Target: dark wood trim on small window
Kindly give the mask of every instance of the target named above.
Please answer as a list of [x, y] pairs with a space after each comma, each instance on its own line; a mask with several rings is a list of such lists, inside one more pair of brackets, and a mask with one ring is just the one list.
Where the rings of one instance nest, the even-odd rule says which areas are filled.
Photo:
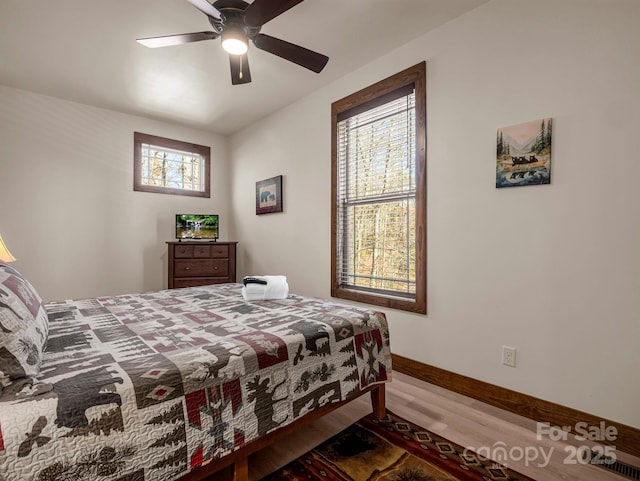
[[[379, 306], [426, 314], [427, 310], [426, 247], [427, 236], [426, 231], [426, 61], [416, 65], [333, 103], [331, 115], [332, 190], [331, 221], [331, 296]], [[385, 294], [370, 293], [362, 290], [350, 289], [338, 285], [336, 255], [337, 257], [337, 190], [338, 136], [337, 127], [339, 120], [348, 111], [358, 112], [369, 103], [373, 109], [377, 100], [403, 88], [412, 85], [415, 89], [416, 129], [416, 183], [417, 187], [416, 204], [416, 296], [411, 299]]]
[[[134, 132], [134, 191], [158, 193], [176, 195], [210, 198], [210, 147], [166, 138], [137, 132]], [[141, 180], [142, 176], [142, 169], [141, 148], [142, 144], [146, 144], [200, 154], [204, 160], [203, 171], [204, 191], [195, 191], [142, 184]]]

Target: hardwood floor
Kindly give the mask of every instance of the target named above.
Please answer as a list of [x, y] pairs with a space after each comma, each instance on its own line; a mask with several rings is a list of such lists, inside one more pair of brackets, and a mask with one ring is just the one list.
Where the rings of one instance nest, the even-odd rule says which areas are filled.
[[[567, 442], [553, 441], [546, 435], [538, 436], [535, 422], [531, 420], [399, 373], [394, 372], [392, 382], [387, 385], [387, 408], [402, 417], [436, 433], [462, 446], [494, 452], [496, 447], [506, 447], [508, 453], [513, 454], [505, 461], [508, 466], [539, 481], [621, 481], [628, 479], [596, 466], [566, 462], [578, 448], [586, 443], [569, 439]], [[364, 396], [298, 431], [284, 441], [259, 452], [249, 458], [249, 471], [250, 481], [257, 481], [340, 431], [371, 411], [369, 396]], [[616, 451], [618, 459], [636, 466], [640, 466], [640, 459]], [[220, 473], [208, 479], [219, 481], [230, 479], [229, 473]], [[529, 453], [530, 460], [520, 459], [520, 453]]]

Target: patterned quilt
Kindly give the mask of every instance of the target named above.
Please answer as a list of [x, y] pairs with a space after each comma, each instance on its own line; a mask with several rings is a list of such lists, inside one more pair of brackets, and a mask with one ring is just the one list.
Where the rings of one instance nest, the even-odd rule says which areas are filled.
[[0, 481], [108, 481], [177, 480], [194, 468], [226, 455], [262, 435], [290, 423], [319, 406], [352, 398], [369, 385], [391, 380], [391, 364], [387, 324], [383, 313], [324, 300], [294, 296], [278, 301], [243, 302], [240, 284], [226, 284], [47, 304], [49, 335], [38, 384], [33, 386], [14, 383], [0, 396]]

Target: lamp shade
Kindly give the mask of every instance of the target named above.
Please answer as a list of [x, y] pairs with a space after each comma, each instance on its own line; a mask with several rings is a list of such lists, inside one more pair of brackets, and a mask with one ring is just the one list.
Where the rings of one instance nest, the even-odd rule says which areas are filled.
[[6, 246], [1, 236], [0, 237], [0, 261], [7, 262], [13, 262], [16, 260], [9, 251]]
[[235, 26], [228, 26], [222, 34], [222, 46], [225, 51], [232, 55], [242, 55], [246, 53], [248, 49], [248, 47], [246, 35], [243, 29]]

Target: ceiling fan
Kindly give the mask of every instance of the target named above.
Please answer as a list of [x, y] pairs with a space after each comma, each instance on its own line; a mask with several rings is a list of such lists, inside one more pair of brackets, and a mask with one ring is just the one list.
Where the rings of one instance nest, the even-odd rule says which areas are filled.
[[232, 83], [233, 85], [249, 83], [251, 78], [247, 55], [249, 39], [258, 48], [290, 61], [317, 73], [321, 72], [328, 61], [328, 57], [305, 48], [259, 32], [263, 25], [304, 0], [255, 0], [250, 4], [242, 0], [218, 0], [212, 4], [205, 0], [186, 0], [207, 16], [214, 31], [207, 31], [183, 34], [137, 39], [139, 43], [151, 48], [170, 46], [217, 38], [221, 36], [223, 49], [229, 53]]

